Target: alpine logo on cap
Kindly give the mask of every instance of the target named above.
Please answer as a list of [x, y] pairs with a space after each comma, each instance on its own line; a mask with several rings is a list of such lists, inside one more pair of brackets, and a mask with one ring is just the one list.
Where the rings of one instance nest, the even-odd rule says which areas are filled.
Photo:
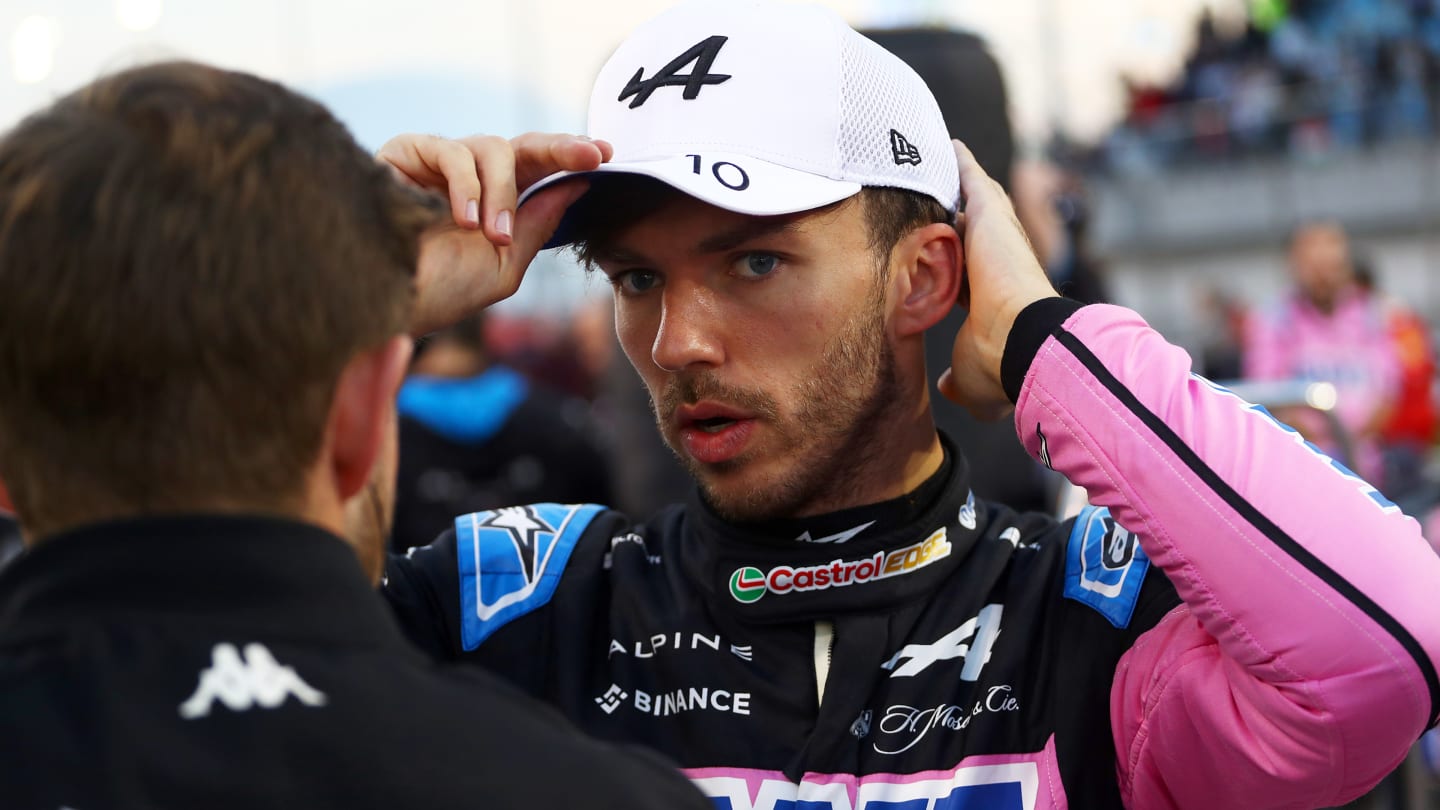
[[[711, 74], [709, 71], [720, 49], [729, 38], [725, 36], [715, 35], [701, 41], [668, 63], [649, 79], [643, 79], [644, 67], [638, 68], [616, 100], [621, 101], [634, 96], [628, 107], [633, 109], [644, 104], [657, 89], [666, 86], [681, 86], [685, 88], [682, 97], [687, 100], [695, 100], [704, 85], [723, 83], [732, 77], [727, 74]], [[676, 71], [694, 61], [694, 67], [691, 73], [681, 74]]]
[[890, 129], [890, 136], [891, 146], [895, 164], [900, 165], [908, 164], [919, 165], [922, 161], [919, 150], [900, 133], [896, 130]]

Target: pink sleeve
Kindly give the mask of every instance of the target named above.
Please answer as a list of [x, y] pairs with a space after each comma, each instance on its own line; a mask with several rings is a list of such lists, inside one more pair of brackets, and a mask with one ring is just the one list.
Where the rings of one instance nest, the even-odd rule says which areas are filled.
[[1090, 305], [1029, 342], [1036, 346], [1017, 398], [1016, 425], [1029, 453], [1063, 473], [1138, 535], [1147, 554], [1170, 577], [1184, 603], [1139, 639], [1121, 660], [1112, 686], [1111, 715], [1123, 797], [1130, 808], [1312, 807], [1338, 805], [1364, 792], [1397, 764], [1437, 714], [1440, 691], [1434, 662], [1440, 658], [1440, 560], [1424, 541], [1417, 525], [1370, 487], [1257, 409], [1190, 373], [1190, 357], [1152, 331], [1137, 314], [1118, 307]]

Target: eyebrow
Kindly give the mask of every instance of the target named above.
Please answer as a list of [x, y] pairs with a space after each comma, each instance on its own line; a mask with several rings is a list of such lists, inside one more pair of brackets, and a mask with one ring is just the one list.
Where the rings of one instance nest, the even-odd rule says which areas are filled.
[[607, 263], [633, 265], [642, 265], [648, 263], [648, 259], [642, 254], [618, 248], [608, 246], [594, 251], [592, 259], [596, 264]]
[[718, 253], [728, 251], [754, 239], [795, 231], [799, 222], [795, 217], [766, 217], [744, 222], [735, 228], [707, 237], [696, 245], [696, 252], [703, 254]]

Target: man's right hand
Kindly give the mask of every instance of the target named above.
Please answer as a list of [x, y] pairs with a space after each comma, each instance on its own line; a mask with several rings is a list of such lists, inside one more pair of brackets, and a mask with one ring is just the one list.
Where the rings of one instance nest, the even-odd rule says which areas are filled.
[[417, 275], [417, 298], [410, 325], [411, 333], [418, 336], [440, 329], [515, 293], [529, 263], [554, 231], [565, 209], [587, 190], [585, 181], [562, 182], [530, 199], [522, 212], [515, 212], [518, 194], [539, 180], [557, 171], [587, 171], [612, 157], [613, 149], [608, 143], [570, 135], [530, 133], [508, 141], [495, 136], [472, 136], [455, 141], [431, 135], [400, 135], [384, 144], [376, 158], [391, 167], [401, 178], [417, 186], [446, 195], [451, 203], [452, 223], [431, 229], [422, 238]]

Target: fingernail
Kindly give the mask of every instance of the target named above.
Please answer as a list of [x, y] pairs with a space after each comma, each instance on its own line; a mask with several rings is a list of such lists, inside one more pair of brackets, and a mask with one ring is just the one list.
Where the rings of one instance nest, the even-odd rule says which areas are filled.
[[512, 236], [512, 216], [510, 211], [507, 210], [499, 212], [495, 221], [495, 230], [499, 233], [508, 236]]
[[478, 200], [471, 199], [466, 201], [465, 216], [466, 222], [479, 226], [479, 217]]

